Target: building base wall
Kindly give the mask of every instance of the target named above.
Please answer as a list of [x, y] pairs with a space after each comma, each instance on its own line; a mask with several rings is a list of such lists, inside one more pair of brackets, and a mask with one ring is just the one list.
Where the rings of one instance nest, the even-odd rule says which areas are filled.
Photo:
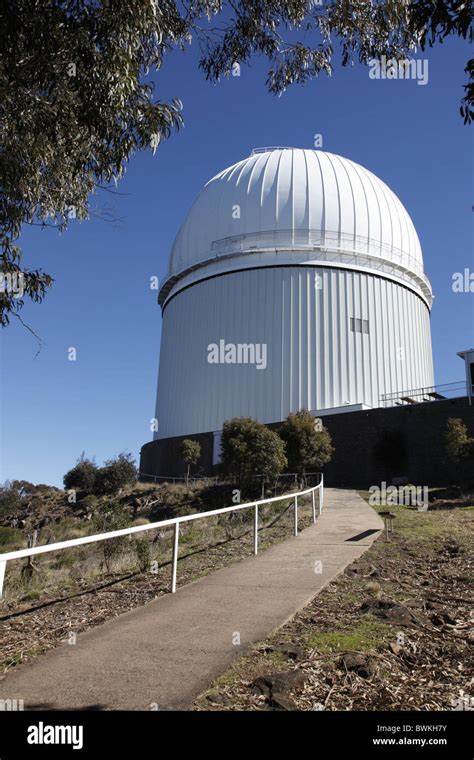
[[[331, 435], [335, 451], [332, 461], [324, 468], [325, 482], [328, 486], [366, 488], [384, 481], [388, 484], [399, 478], [416, 485], [444, 485], [456, 482], [459, 478], [456, 465], [448, 460], [445, 453], [444, 437], [448, 418], [453, 417], [460, 418], [466, 425], [470, 435], [474, 437], [474, 406], [469, 406], [467, 397], [406, 406], [324, 415], [324, 425]], [[180, 448], [184, 438], [191, 438], [201, 443], [201, 458], [191, 472], [209, 475], [216, 474], [216, 468], [213, 464], [213, 432], [155, 440], [146, 444], [141, 449], [140, 472], [144, 474], [176, 477], [184, 475], [187, 468], [180, 456]], [[274, 423], [268, 426], [275, 429], [282, 423]]]

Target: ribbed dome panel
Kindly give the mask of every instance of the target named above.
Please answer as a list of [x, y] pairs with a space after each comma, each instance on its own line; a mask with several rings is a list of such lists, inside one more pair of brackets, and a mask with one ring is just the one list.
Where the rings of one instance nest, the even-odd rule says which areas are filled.
[[324, 244], [347, 251], [369, 252], [387, 260], [393, 255], [394, 260], [417, 274], [423, 273], [423, 260], [419, 240], [411, 219], [400, 201], [385, 183], [359, 164], [337, 155], [317, 150], [295, 149], [277, 149], [254, 154], [221, 172], [209, 181], [197, 197], [176, 237], [172, 250], [168, 275], [174, 276], [208, 260], [214, 251], [218, 252], [223, 241], [236, 237], [247, 237], [253, 248], [258, 249], [258, 240], [276, 232], [279, 245], [299, 250], [301, 237], [298, 233], [319, 233]]

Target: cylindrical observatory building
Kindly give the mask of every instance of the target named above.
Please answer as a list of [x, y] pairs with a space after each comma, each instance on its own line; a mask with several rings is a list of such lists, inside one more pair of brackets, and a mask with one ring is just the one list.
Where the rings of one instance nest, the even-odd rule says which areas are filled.
[[180, 228], [170, 253], [169, 270], [158, 293], [163, 319], [156, 411], [158, 426], [154, 441], [142, 448], [143, 469], [169, 475], [170, 459], [163, 454], [167, 446], [174, 450], [182, 438], [208, 433], [216, 463], [219, 434], [226, 419], [247, 416], [272, 424], [303, 408], [325, 415], [383, 406], [382, 395], [434, 385], [430, 331], [431, 285], [424, 272], [422, 252], [416, 230], [404, 206], [386, 184], [368, 170], [346, 158], [319, 150], [273, 148], [254, 150], [251, 155], [217, 174], [202, 188]]

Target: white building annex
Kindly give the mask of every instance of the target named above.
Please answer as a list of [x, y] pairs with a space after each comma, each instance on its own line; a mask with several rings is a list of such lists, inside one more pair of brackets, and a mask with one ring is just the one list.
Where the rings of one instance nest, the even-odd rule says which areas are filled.
[[247, 416], [272, 424], [303, 407], [321, 414], [381, 406], [381, 395], [434, 385], [430, 331], [431, 285], [424, 271], [420, 241], [407, 211], [388, 186], [368, 170], [350, 160], [321, 150], [274, 148], [259, 150], [216, 175], [201, 190], [185, 219], [172, 247], [168, 272], [159, 292], [163, 321], [156, 413], [158, 425], [157, 439], [220, 431], [225, 421], [236, 416]]

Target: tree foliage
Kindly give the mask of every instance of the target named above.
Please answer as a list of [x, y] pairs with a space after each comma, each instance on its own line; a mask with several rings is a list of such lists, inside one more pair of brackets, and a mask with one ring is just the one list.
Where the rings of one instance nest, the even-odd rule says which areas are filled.
[[182, 441], [181, 450], [181, 456], [183, 460], [187, 465], [186, 481], [188, 481], [190, 470], [191, 465], [195, 465], [198, 461], [201, 454], [201, 446], [199, 442], [191, 439], [186, 439]]
[[73, 490], [81, 492], [87, 495], [94, 493], [95, 489], [98, 470], [97, 466], [94, 461], [87, 458], [83, 452], [73, 468], [64, 475], [63, 482], [66, 490]]
[[[24, 294], [37, 301], [42, 299], [53, 279], [39, 270], [31, 271], [21, 267], [21, 252], [16, 242], [24, 224], [52, 225], [63, 232], [71, 218], [84, 219], [89, 216], [90, 195], [100, 187], [108, 187], [123, 175], [127, 161], [135, 151], [150, 147], [155, 150], [160, 141], [181, 125], [181, 105], [178, 99], [167, 105], [154, 98], [154, 84], [146, 75], [151, 67], [160, 68], [164, 53], [185, 37], [187, 23], [180, 16], [175, 3], [165, 0], [158, 3], [133, 0], [42, 0], [3, 0], [0, 6], [1, 47], [0, 64], [0, 172], [1, 182], [0, 205], [1, 267], [3, 272], [22, 277]], [[10, 314], [18, 314], [25, 300], [4, 289], [0, 294], [1, 322], [7, 325]]]
[[16, 482], [18, 481], [6, 481], [0, 485], [0, 519], [13, 516], [16, 514], [19, 509], [23, 506], [25, 497], [21, 489], [17, 487]]
[[95, 494], [117, 494], [124, 486], [134, 484], [137, 479], [137, 470], [134, 459], [132, 454], [123, 452], [116, 457], [105, 462], [103, 467], [98, 469], [95, 482]]
[[285, 443], [289, 470], [302, 475], [310, 468], [320, 469], [331, 460], [334, 449], [331, 443], [331, 436], [325, 428], [318, 429], [315, 419], [308, 410], [301, 410], [296, 413], [290, 413], [278, 432]]
[[460, 418], [449, 418], [447, 422], [445, 436], [445, 448], [448, 458], [457, 463], [470, 459], [474, 460], [474, 438], [470, 437], [466, 426]]
[[283, 442], [277, 434], [264, 425], [250, 418], [234, 418], [224, 423], [221, 442], [222, 462], [222, 468], [227, 474], [236, 478], [240, 485], [255, 475], [260, 475], [266, 480], [277, 475], [284, 470], [287, 464]]
[[[365, 63], [383, 55], [401, 60], [452, 35], [472, 39], [470, 4], [456, 0], [354, 0], [335, 0], [325, 3], [298, 0], [191, 0], [186, 4], [165, 0], [4, 0], [0, 5], [0, 91], [0, 250], [2, 278], [0, 285], [0, 324], [6, 326], [12, 315], [19, 317], [25, 298], [41, 302], [53, 278], [40, 269], [24, 267], [18, 241], [23, 225], [47, 225], [65, 231], [71, 219], [87, 219], [91, 214], [90, 198], [99, 188], [110, 189], [122, 177], [128, 162], [136, 151], [155, 148], [183, 123], [179, 98], [165, 104], [156, 97], [153, 73], [159, 70], [167, 53], [196, 41], [200, 50], [200, 69], [213, 82], [230, 73], [234, 64], [244, 65], [257, 55], [269, 60], [267, 87], [277, 95], [294, 83], [302, 84], [321, 73], [331, 74], [337, 45], [343, 67], [355, 60]], [[470, 60], [465, 70], [469, 78], [460, 113], [466, 123], [472, 120], [474, 62]]]
[[18, 512], [23, 510], [28, 507], [34, 497], [50, 496], [61, 491], [54, 486], [43, 484], [34, 484], [25, 480], [8, 480], [0, 485], [0, 518], [11, 517], [16, 516]]
[[[10, 485], [15, 489], [16, 489], [21, 497], [30, 496], [38, 491], [38, 486], [28, 481], [22, 480], [13, 480]], [[55, 488], [51, 486], [44, 486], [50, 490], [55, 490]]]
[[120, 489], [127, 485], [135, 483], [137, 479], [137, 469], [132, 454], [124, 452], [114, 458], [105, 461], [103, 466], [99, 468], [94, 461], [86, 458], [84, 451], [74, 467], [66, 473], [63, 479], [65, 490], [73, 489], [87, 495], [96, 494], [101, 495], [118, 493]]
[[182, 441], [181, 450], [181, 456], [184, 461], [189, 464], [196, 464], [199, 459], [201, 452], [201, 447], [198, 441], [190, 439], [186, 439]]
[[[94, 514], [93, 521], [94, 530], [98, 533], [104, 533], [113, 531], [123, 529], [129, 526], [129, 522], [127, 514], [123, 507], [120, 503], [111, 503], [106, 505], [102, 505], [98, 511]], [[127, 537], [116, 537], [116, 538], [105, 540], [100, 542], [100, 546], [103, 556], [103, 560], [108, 572], [111, 572], [113, 565], [113, 561], [117, 559], [125, 550], [127, 546]]]

